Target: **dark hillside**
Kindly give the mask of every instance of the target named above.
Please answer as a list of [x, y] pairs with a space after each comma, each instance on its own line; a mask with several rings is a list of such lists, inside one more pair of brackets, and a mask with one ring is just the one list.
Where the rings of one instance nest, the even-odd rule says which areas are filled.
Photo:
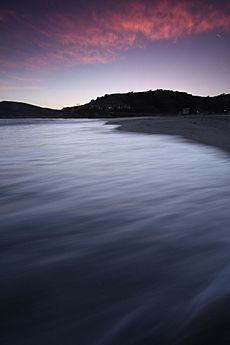
[[213, 97], [208, 97], [194, 96], [184, 92], [161, 90], [150, 91], [143, 92], [132, 92], [121, 94], [108, 94], [91, 101], [87, 104], [80, 106], [70, 107], [57, 110], [35, 106], [29, 104], [16, 102], [10, 102], [6, 101], [0, 102], [0, 118], [56, 118], [60, 117], [69, 118], [89, 118], [108, 117], [123, 116], [162, 115], [167, 114], [172, 115], [185, 114], [183, 115], [194, 114], [226, 114], [230, 113], [230, 94], [224, 94]]
[[194, 96], [184, 92], [162, 90], [150, 91], [144, 92], [131, 92], [124, 94], [113, 94], [109, 95], [107, 94], [94, 100], [89, 103], [82, 106], [68, 108], [64, 108], [62, 111], [65, 115], [94, 117], [103, 116], [114, 116], [119, 115], [123, 116], [141, 114], [188, 114], [211, 113], [228, 113], [230, 110], [230, 94], [225, 95], [225, 94], [213, 97], [208, 97]]
[[51, 118], [60, 116], [60, 111], [47, 108], [44, 108], [24, 103], [3, 101], [4, 102], [0, 102], [0, 118]]

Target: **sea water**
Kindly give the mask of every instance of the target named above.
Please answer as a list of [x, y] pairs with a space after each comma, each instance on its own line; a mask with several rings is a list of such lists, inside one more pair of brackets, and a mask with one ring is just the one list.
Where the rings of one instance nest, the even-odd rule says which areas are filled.
[[120, 132], [115, 129], [115, 125], [105, 125], [103, 120], [28, 120], [0, 120], [0, 249], [0, 276], [1, 326], [0, 339], [2, 345], [87, 345], [230, 344], [230, 160], [228, 155], [217, 149], [189, 142], [177, 137], [161, 135], [148, 135]]

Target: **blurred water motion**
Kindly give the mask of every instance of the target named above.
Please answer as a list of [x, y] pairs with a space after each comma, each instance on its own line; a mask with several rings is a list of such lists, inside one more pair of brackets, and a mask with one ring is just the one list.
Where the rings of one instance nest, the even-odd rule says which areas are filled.
[[0, 132], [1, 140], [0, 183], [1, 230], [0, 234], [1, 256], [1, 336], [1, 345], [30, 345], [71, 344], [88, 345], [117, 344], [121, 345], [140, 344], [230, 344], [230, 160], [225, 154], [217, 150], [168, 136], [152, 136], [115, 132], [113, 126], [103, 126], [103, 121], [67, 121], [1, 120]]

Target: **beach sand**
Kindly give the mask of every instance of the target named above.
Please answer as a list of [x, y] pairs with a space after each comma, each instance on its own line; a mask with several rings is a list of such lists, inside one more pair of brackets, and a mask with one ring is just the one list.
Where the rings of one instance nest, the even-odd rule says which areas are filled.
[[230, 115], [196, 115], [192, 116], [160, 116], [148, 118], [112, 119], [107, 122], [120, 125], [117, 130], [150, 134], [157, 134], [176, 135], [188, 140], [191, 140], [201, 144], [210, 145], [221, 149], [230, 154]]

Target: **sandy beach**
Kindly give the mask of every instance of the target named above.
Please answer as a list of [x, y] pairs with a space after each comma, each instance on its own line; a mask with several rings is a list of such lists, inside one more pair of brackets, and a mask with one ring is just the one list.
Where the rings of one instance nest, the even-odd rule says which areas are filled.
[[184, 116], [172, 117], [166, 116], [146, 118], [122, 119], [111, 120], [107, 123], [119, 124], [118, 130], [123, 131], [136, 132], [150, 134], [157, 134], [176, 135], [188, 140], [191, 140], [202, 144], [209, 145], [222, 149], [226, 152], [230, 153], [230, 115], [200, 115], [198, 116]]

